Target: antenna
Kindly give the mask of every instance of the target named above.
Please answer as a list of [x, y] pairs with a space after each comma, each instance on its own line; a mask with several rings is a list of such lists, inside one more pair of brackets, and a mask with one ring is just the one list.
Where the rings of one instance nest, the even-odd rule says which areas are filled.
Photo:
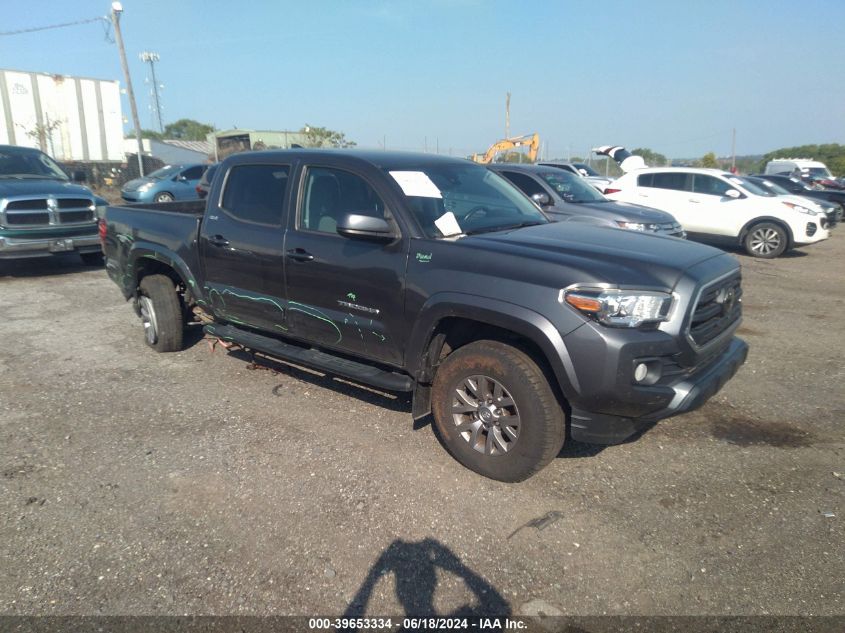
[[510, 117], [509, 113], [510, 109], [510, 103], [511, 93], [507, 91], [506, 96], [506, 129], [505, 138], [510, 138]]
[[161, 59], [157, 52], [143, 51], [139, 56], [142, 61], [150, 64], [153, 88], [152, 86], [152, 94], [154, 98], [154, 107], [160, 132], [163, 132], [162, 112], [160, 103], [159, 88], [155, 72], [155, 63]]

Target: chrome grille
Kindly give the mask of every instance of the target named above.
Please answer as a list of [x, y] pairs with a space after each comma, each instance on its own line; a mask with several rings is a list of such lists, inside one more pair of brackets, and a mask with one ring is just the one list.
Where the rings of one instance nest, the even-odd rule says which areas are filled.
[[685, 234], [680, 224], [676, 222], [668, 222], [666, 223], [659, 223], [655, 232], [659, 234], [672, 236], [683, 237]]
[[741, 275], [737, 274], [706, 286], [701, 292], [691, 315], [688, 333], [690, 338], [697, 346], [702, 347], [715, 339], [739, 319], [741, 315], [741, 302], [742, 292]]
[[95, 210], [94, 201], [89, 198], [51, 196], [32, 198], [12, 198], [0, 200], [0, 226], [8, 226], [18, 228], [38, 228], [47, 226], [84, 224], [95, 222]]

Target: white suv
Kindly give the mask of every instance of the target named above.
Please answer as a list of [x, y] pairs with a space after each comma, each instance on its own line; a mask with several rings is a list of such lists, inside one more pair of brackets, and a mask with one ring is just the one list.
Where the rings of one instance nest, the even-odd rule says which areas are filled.
[[750, 256], [773, 259], [791, 248], [821, 241], [829, 237], [827, 219], [824, 212], [797, 198], [791, 199], [777, 196], [747, 179], [716, 169], [684, 168], [647, 168], [628, 172], [609, 185], [605, 193], [611, 199], [648, 206], [671, 213], [688, 233], [688, 238], [743, 246]]

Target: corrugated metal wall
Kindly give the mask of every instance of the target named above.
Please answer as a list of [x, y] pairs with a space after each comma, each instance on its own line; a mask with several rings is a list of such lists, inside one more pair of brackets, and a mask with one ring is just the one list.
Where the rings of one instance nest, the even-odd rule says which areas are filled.
[[0, 69], [0, 143], [39, 148], [60, 161], [122, 161], [124, 157], [123, 146], [123, 120], [121, 108], [119, 82]]

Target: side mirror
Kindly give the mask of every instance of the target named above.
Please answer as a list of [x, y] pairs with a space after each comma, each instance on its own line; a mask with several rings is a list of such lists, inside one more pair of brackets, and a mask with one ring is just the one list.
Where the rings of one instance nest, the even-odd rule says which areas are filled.
[[76, 183], [82, 183], [87, 181], [87, 175], [85, 171], [81, 170], [74, 170], [71, 175], [71, 180]]
[[392, 240], [396, 237], [390, 224], [384, 219], [366, 215], [350, 213], [343, 216], [339, 219], [336, 229], [337, 233], [345, 237], [374, 240], [379, 241], [388, 241]]
[[742, 195], [738, 190], [734, 189], [730, 189], [725, 192], [724, 196], [733, 199], [738, 199], [742, 197]]
[[548, 194], [544, 193], [536, 193], [531, 196], [532, 201], [541, 206], [547, 206], [551, 205], [551, 200]]

